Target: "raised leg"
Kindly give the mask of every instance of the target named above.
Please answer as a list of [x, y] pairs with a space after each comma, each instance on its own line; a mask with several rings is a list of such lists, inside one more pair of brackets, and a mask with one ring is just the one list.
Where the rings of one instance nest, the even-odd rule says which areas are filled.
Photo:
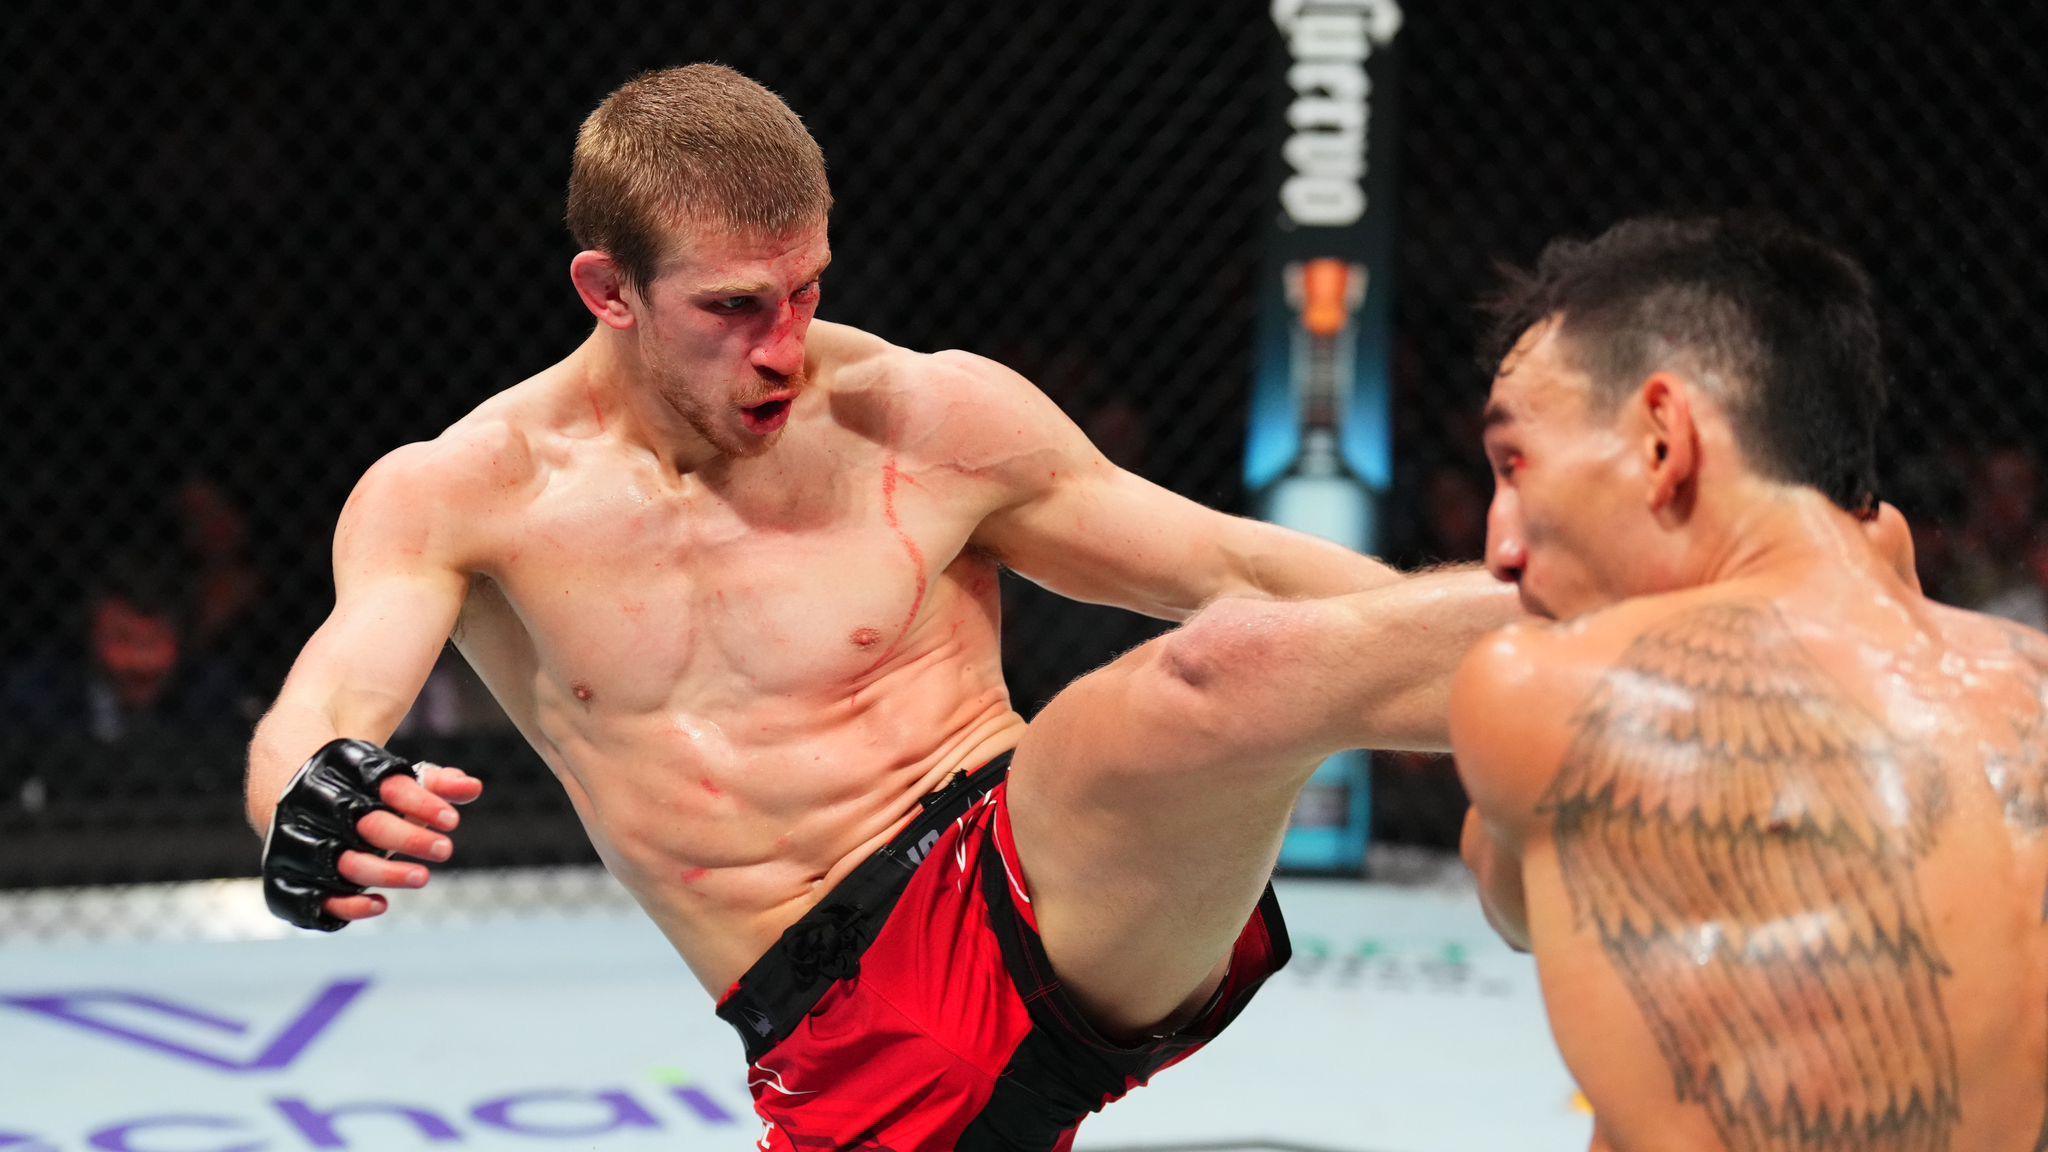
[[1171, 632], [1069, 685], [1038, 716], [1013, 759], [1009, 791], [1011, 821], [1046, 951], [1071, 994], [1106, 1032], [1134, 1035], [1168, 1026], [1207, 997], [1270, 875], [1294, 800], [1318, 762], [1345, 747], [1443, 747], [1449, 674], [1473, 639], [1514, 615], [1511, 594], [1495, 593], [1478, 574], [1423, 578], [1357, 596], [1304, 602], [1219, 601]]

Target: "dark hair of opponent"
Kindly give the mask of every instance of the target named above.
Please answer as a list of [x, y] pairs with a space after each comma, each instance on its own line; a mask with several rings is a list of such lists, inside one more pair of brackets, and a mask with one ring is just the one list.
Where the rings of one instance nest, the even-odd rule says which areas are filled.
[[1771, 480], [1817, 488], [1840, 507], [1863, 515], [1875, 510], [1876, 430], [1887, 396], [1869, 279], [1854, 259], [1825, 243], [1773, 220], [1752, 217], [1656, 218], [1627, 219], [1590, 241], [1559, 239], [1546, 246], [1532, 270], [1503, 269], [1505, 289], [1484, 307], [1493, 320], [1485, 367], [1492, 372], [1523, 332], [1546, 319], [1558, 318], [1567, 355], [1592, 378], [1596, 401], [1611, 410], [1660, 367], [1689, 368], [1727, 410], [1748, 466]]

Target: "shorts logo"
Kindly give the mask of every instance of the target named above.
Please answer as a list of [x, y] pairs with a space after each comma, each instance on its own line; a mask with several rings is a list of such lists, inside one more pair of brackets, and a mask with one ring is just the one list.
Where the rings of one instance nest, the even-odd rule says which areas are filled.
[[784, 1082], [781, 1074], [756, 1062], [752, 1066], [753, 1071], [760, 1075], [749, 1075], [749, 1088], [763, 1087], [787, 1096], [796, 1096], [817, 1094], [815, 1090], [809, 1091], [801, 1091], [790, 1089]]
[[757, 1034], [765, 1037], [771, 1033], [773, 1029], [772, 1021], [764, 1014], [755, 1009], [741, 1009], [741, 1014], [749, 1025]]
[[906, 855], [913, 865], [920, 865], [941, 837], [941, 831], [933, 830], [926, 833], [915, 846], [909, 849]]

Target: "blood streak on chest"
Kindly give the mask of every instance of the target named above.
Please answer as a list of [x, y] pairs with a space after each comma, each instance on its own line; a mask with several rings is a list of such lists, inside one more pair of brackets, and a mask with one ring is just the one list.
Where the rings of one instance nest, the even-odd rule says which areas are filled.
[[[896, 498], [900, 482], [909, 478], [900, 473], [896, 460], [892, 457], [884, 465], [882, 477], [883, 513], [886, 521], [911, 563], [915, 576], [915, 587], [913, 601], [893, 641], [875, 662], [861, 672], [863, 676], [886, 663], [900, 645], [916, 618], [927, 592], [927, 580], [924, 555], [920, 547], [904, 528], [896, 504]], [[859, 644], [861, 634], [872, 630], [860, 629], [854, 635], [855, 644]]]

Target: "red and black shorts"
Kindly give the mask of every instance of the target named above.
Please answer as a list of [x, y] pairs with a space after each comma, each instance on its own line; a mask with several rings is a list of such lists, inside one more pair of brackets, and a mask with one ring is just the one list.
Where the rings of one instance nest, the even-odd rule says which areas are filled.
[[1052, 972], [1040, 939], [1006, 814], [1006, 755], [925, 798], [923, 813], [796, 924], [722, 997], [716, 1012], [738, 1030], [745, 1044], [751, 1092], [766, 1131], [758, 1147], [772, 1152], [857, 1148], [877, 1152], [1065, 1152], [1082, 1119], [1215, 1038], [1290, 955], [1277, 900], [1269, 887], [1235, 945], [1226, 979], [1204, 1011], [1178, 1032], [1133, 1043], [1114, 1043], [1091, 1026]]

